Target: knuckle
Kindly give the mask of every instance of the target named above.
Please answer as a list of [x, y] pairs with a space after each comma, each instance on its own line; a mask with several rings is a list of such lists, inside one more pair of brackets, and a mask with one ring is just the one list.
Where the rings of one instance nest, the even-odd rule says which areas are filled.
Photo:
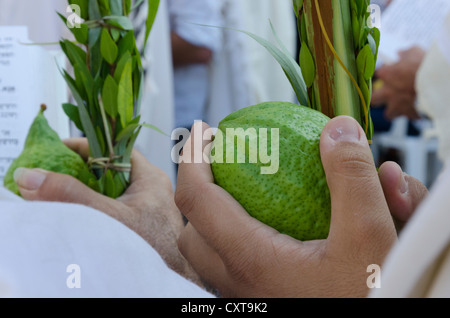
[[71, 189], [73, 189], [77, 180], [69, 176], [50, 172], [47, 176], [44, 182], [38, 191], [37, 196], [41, 199], [52, 201], [59, 201], [66, 202], [70, 197]]
[[179, 186], [176, 190], [174, 199], [177, 206], [180, 211], [187, 217], [194, 210], [198, 203], [197, 192], [194, 186], [187, 184]]
[[361, 151], [360, 147], [356, 148], [352, 145], [349, 147], [342, 147], [335, 158], [332, 162], [332, 167], [335, 172], [346, 176], [361, 177], [367, 177], [369, 172], [371, 173], [375, 171], [375, 165], [372, 157], [368, 155], [366, 151]]

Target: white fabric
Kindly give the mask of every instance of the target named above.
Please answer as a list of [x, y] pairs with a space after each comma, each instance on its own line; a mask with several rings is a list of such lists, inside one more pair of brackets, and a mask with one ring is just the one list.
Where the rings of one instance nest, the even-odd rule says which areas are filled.
[[[399, 241], [389, 255], [382, 271], [382, 288], [372, 292], [371, 297], [450, 297], [450, 232], [449, 195], [448, 190], [450, 186], [450, 135], [448, 131], [450, 124], [450, 92], [448, 84], [450, 80], [450, 50], [442, 51], [442, 45], [434, 44], [428, 53], [419, 71], [416, 84], [420, 110], [430, 116], [435, 122], [440, 143], [439, 155], [445, 164], [445, 168], [426, 199], [418, 209], [400, 236]], [[445, 25], [442, 35], [448, 40], [450, 32], [450, 15]]]
[[[191, 44], [210, 49], [216, 57], [221, 50], [223, 41], [221, 29], [204, 26], [221, 26], [223, 22], [222, 10], [223, 0], [168, 0], [171, 31], [175, 33]], [[205, 120], [205, 109], [210, 90], [209, 65], [199, 64], [176, 67], [174, 73], [175, 119], [175, 128], [190, 128], [193, 124], [195, 120]]]
[[[72, 204], [0, 201], [0, 297], [58, 297], [87, 297], [102, 298], [106, 297], [187, 298], [210, 297], [212, 296], [168, 268], [156, 251], [134, 232], [105, 214], [86, 207]], [[73, 278], [73, 270], [67, 271], [72, 264], [79, 266], [79, 277]], [[68, 288], [73, 286], [67, 284], [67, 280], [80, 283], [79, 288]], [[5, 190], [0, 187], [0, 195]]]
[[[228, 115], [244, 107], [267, 101], [296, 101], [291, 85], [277, 62], [262, 46], [249, 37], [235, 30], [210, 28], [186, 22], [190, 21], [196, 23], [249, 31], [269, 40], [275, 41], [268, 22], [271, 20], [285, 46], [295, 57], [296, 47], [296, 24], [291, 0], [262, 0], [257, 2], [250, 0], [214, 0], [216, 5], [212, 6], [210, 1], [195, 1], [189, 4], [195, 12], [180, 10], [181, 4], [187, 0], [171, 0], [176, 5], [174, 16], [182, 22], [172, 22], [173, 29], [185, 39], [195, 44], [207, 46], [214, 51], [214, 57], [210, 66], [196, 65], [175, 69], [176, 127], [190, 127], [194, 120], [203, 120], [213, 127], [217, 127], [220, 121]], [[209, 35], [209, 41], [205, 40]]]
[[439, 153], [440, 159], [445, 163], [450, 156], [450, 135], [448, 129], [450, 121], [450, 91], [449, 87], [450, 59], [450, 14], [444, 25], [443, 32], [436, 42], [429, 51], [417, 75], [416, 88], [418, 96], [418, 109], [433, 119], [439, 138]]
[[[439, 261], [443, 253], [447, 253], [450, 241], [450, 233], [449, 229], [450, 217], [448, 210], [448, 190], [450, 186], [450, 169], [447, 169], [435, 185], [433, 190], [428, 198], [416, 212], [413, 218], [401, 234], [399, 241], [390, 254], [382, 270], [381, 288], [373, 291], [372, 297], [423, 297], [430, 296], [435, 289], [434, 285], [440, 281], [436, 276], [439, 271]], [[445, 279], [447, 286], [447, 292], [440, 297], [450, 297], [450, 276]]]
[[[242, 9], [243, 15], [243, 29], [258, 35], [276, 45], [276, 41], [271, 31], [269, 20], [273, 25], [278, 36], [295, 60], [299, 60], [296, 55], [297, 47], [297, 25], [292, 4], [292, 0], [259, 0], [256, 2], [252, 0], [240, 0], [239, 3]], [[250, 65], [250, 79], [252, 94], [255, 103], [259, 103], [269, 101], [281, 101], [294, 102], [295, 96], [292, 87], [284, 72], [278, 63], [259, 43], [246, 36], [244, 44], [249, 55]]]
[[218, 127], [220, 121], [230, 114], [242, 108], [257, 103], [253, 95], [253, 85], [251, 77], [251, 57], [245, 42], [252, 39], [234, 29], [238, 29], [245, 30], [245, 24], [246, 14], [241, 6], [243, 2], [249, 0], [220, 0], [223, 2], [222, 15], [222, 24], [215, 24], [221, 26], [225, 26], [232, 29], [222, 29], [222, 34], [223, 38], [222, 49], [215, 55], [209, 70], [210, 89], [204, 115], [205, 121], [212, 127]]
[[[211, 91], [206, 110], [206, 121], [213, 127], [217, 127], [220, 121], [228, 115], [242, 108], [263, 102], [272, 101], [282, 101], [295, 102], [295, 97], [291, 85], [277, 61], [258, 43], [248, 36], [234, 30], [224, 30], [223, 50], [214, 59], [211, 69]], [[252, 0], [226, 0], [223, 12], [225, 26], [250, 32], [276, 43], [270, 28], [269, 19], [272, 23], [281, 40], [295, 58], [296, 46], [296, 23], [291, 0], [260, 0], [256, 2]]]
[[[174, 92], [172, 60], [167, 2], [161, 1], [158, 13], [151, 33], [148, 41], [148, 45], [145, 58], [149, 65], [147, 76], [146, 75], [141, 110], [141, 121], [146, 123], [155, 125], [165, 133], [170, 136], [174, 123]], [[160, 133], [148, 128], [143, 128], [136, 142], [136, 147], [148, 160], [166, 173], [169, 177], [174, 185], [176, 184], [176, 178], [174, 165], [171, 159], [172, 142], [170, 138]]]
[[[29, 26], [29, 32], [30, 40], [36, 43], [51, 43], [58, 42], [61, 38], [70, 36], [70, 32], [65, 26], [62, 20], [56, 14], [56, 12], [66, 15], [67, 1], [55, 0], [35, 0], [31, 1], [23, 0], [0, 0], [0, 25], [24, 25]], [[59, 45], [43, 46], [51, 50], [58, 49]]]
[[219, 29], [202, 26], [198, 24], [202, 24], [212, 26], [222, 26], [222, 14], [223, 0], [168, 0], [169, 8], [171, 30], [175, 32], [181, 37], [187, 41], [195, 45], [209, 48], [215, 52], [219, 51], [221, 49], [222, 39], [221, 32]]

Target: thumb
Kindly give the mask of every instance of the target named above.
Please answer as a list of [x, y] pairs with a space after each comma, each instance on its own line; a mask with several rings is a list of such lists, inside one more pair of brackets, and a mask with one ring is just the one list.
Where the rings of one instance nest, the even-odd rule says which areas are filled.
[[351, 117], [342, 116], [333, 119], [324, 128], [321, 138], [321, 151], [322, 161], [330, 191], [332, 210], [330, 234], [330, 241], [338, 240], [342, 243], [347, 243], [354, 247], [354, 243], [364, 242], [364, 236], [375, 240], [370, 242], [376, 242], [377, 238], [382, 239], [386, 234], [385, 228], [395, 234], [395, 230], [377, 173], [367, 138], [361, 126]]
[[54, 173], [39, 169], [18, 168], [14, 173], [14, 179], [23, 198], [29, 201], [42, 201], [74, 203], [90, 206], [95, 208], [97, 196], [95, 192], [76, 179], [68, 175]]

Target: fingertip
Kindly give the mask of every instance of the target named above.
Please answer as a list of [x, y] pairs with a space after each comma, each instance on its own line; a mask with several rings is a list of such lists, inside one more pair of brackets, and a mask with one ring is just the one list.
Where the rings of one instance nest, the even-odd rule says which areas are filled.
[[90, 155], [89, 144], [87, 138], [71, 138], [67, 139], [64, 139], [63, 142], [68, 148], [77, 153], [86, 161], [89, 157]]
[[394, 188], [398, 190], [402, 193], [407, 193], [407, 186], [402, 169], [398, 163], [394, 162], [384, 162], [380, 167], [378, 172], [380, 180], [383, 186], [383, 187], [387, 187]]
[[49, 173], [41, 169], [31, 169], [19, 167], [14, 172], [13, 177], [20, 190], [24, 191], [29, 192], [35, 191], [39, 189], [47, 177], [48, 174]]
[[360, 144], [364, 141], [368, 146], [368, 142], [362, 129], [358, 122], [354, 118], [347, 116], [340, 116], [330, 120], [324, 128], [321, 137], [321, 150], [322, 156], [326, 155], [326, 154], [335, 150], [337, 146], [343, 143], [352, 144]]
[[381, 183], [385, 197], [391, 213], [395, 219], [402, 221], [406, 221], [413, 212], [409, 190], [409, 183], [407, 180], [406, 175], [398, 164], [394, 162], [386, 162], [380, 167], [379, 172], [380, 183]]

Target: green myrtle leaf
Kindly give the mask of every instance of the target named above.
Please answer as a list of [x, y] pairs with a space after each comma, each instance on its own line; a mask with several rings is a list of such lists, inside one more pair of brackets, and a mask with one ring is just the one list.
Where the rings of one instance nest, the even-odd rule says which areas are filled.
[[[381, 33], [379, 29], [377, 28], [372, 28], [370, 33], [369, 44], [370, 44], [375, 57], [375, 61], [377, 61], [379, 48], [381, 37]], [[371, 43], [371, 39], [373, 39], [374, 43], [375, 44]], [[374, 51], [373, 45], [374, 45], [376, 49]]]
[[83, 129], [82, 124], [80, 118], [78, 107], [74, 105], [69, 103], [66, 103], [62, 105], [64, 112], [80, 131], [84, 130]]
[[316, 74], [316, 69], [314, 60], [310, 51], [306, 43], [307, 42], [302, 42], [300, 52], [300, 65], [305, 83], [308, 88], [312, 86], [314, 82]]
[[[85, 78], [87, 77], [82, 74], [82, 71], [74, 67], [75, 84], [77, 89], [81, 96], [84, 100], [88, 100], [89, 99], [88, 94], [87, 90], [86, 92], [84, 77]], [[79, 64], [75, 64], [75, 66], [77, 65]]]
[[111, 15], [116, 16], [122, 16], [123, 14], [122, 0], [110, 0]]
[[148, 7], [148, 12], [146, 24], [145, 38], [144, 43], [144, 51], [146, 46], [146, 45], [155, 20], [159, 8], [160, 0], [149, 0]]
[[82, 130], [85, 134], [88, 140], [91, 156], [98, 158], [102, 158], [102, 153], [98, 139], [93, 125], [90, 117], [83, 100], [78, 92], [76, 88], [73, 84], [73, 80], [71, 80], [70, 76], [64, 71], [63, 75], [65, 78], [73, 97], [77, 102], [80, 116], [80, 120], [82, 124], [83, 130]]
[[118, 47], [119, 51], [118, 55], [122, 57], [125, 53], [126, 52], [132, 52], [135, 50], [136, 46], [134, 32], [132, 31], [128, 31], [120, 40], [118, 44]]
[[114, 64], [117, 58], [118, 54], [118, 48], [107, 29], [103, 29], [102, 31], [101, 38], [101, 52], [102, 56], [110, 65]]
[[112, 198], [116, 198], [122, 195], [125, 190], [126, 190], [127, 184], [122, 174], [118, 173], [116, 173], [114, 177], [114, 181], [115, 191], [114, 196], [112, 196]]
[[114, 178], [112, 174], [111, 170], [108, 170], [105, 175], [104, 182], [104, 194], [109, 197], [114, 198], [116, 197], [116, 190], [115, 185]]
[[[89, 30], [88, 26], [84, 23], [83, 23], [78, 26], [80, 27], [75, 27], [72, 25], [69, 29], [72, 33], [77, 41], [81, 44], [87, 44], [88, 42], [88, 36]], [[58, 15], [67, 26], [67, 22], [68, 24], [67, 18], [63, 15], [59, 13], [57, 13]]]
[[130, 62], [132, 62], [132, 57], [129, 51], [126, 51], [121, 57], [118, 62], [116, 68], [114, 75], [114, 79], [116, 80], [116, 83], [119, 83], [121, 79], [122, 74], [126, 64]]
[[89, 29], [89, 42], [88, 40], [89, 47], [90, 47], [94, 46], [97, 42], [98, 41], [100, 40], [100, 36], [102, 32], [102, 28], [98, 27], [97, 28], [93, 28]]
[[102, 98], [104, 107], [107, 114], [113, 118], [116, 118], [118, 114], [118, 107], [117, 103], [118, 93], [118, 86], [114, 78], [109, 75], [109, 73], [105, 81], [102, 92]]
[[365, 78], [363, 79], [367, 81], [370, 80], [373, 76], [375, 72], [375, 59], [371, 48], [369, 44], [367, 44], [359, 53], [357, 57], [357, 67], [359, 76]]
[[100, 10], [97, 0], [89, 0], [89, 6], [88, 10], [89, 14], [89, 19], [92, 20], [97, 20], [101, 19], [102, 16]]
[[83, 23], [81, 23], [79, 28], [72, 28], [71, 30], [75, 37], [78, 42], [85, 45], [88, 43], [89, 33], [89, 29], [87, 25]]
[[70, 0], [67, 2], [71, 5], [75, 5], [79, 6], [80, 10], [81, 10], [80, 15], [81, 18], [85, 20], [87, 20], [89, 17], [89, 0]]
[[136, 114], [140, 114], [141, 110], [142, 99], [144, 86], [144, 72], [140, 72], [140, 74], [139, 87], [137, 91], [136, 102]]
[[[363, 94], [366, 104], [366, 105], [370, 105], [371, 95], [371, 93], [368, 85], [366, 81], [364, 80], [360, 80], [359, 82], [359, 86]], [[363, 112], [362, 112], [363, 114], [365, 113]]]
[[103, 58], [101, 52], [101, 45], [100, 41], [97, 41], [94, 46], [93, 46], [89, 48], [90, 56], [90, 61], [91, 73], [93, 77], [94, 77], [98, 76], [102, 69], [103, 64]]
[[128, 17], [124, 16], [107, 16], [103, 18], [107, 24], [117, 27], [123, 30], [132, 30], [134, 29], [133, 25], [131, 21]]
[[354, 44], [355, 48], [358, 49], [359, 40], [360, 36], [360, 23], [358, 17], [354, 14], [352, 14], [352, 25]]
[[111, 14], [111, 12], [109, 0], [98, 0], [99, 9], [102, 15], [103, 16], [107, 16]]
[[130, 124], [123, 129], [116, 137], [116, 142], [119, 143], [124, 140], [127, 140], [135, 131], [141, 125], [138, 123], [134, 124]]
[[128, 16], [130, 12], [131, 8], [132, 2], [131, 0], [123, 0], [124, 14], [124, 15]]
[[127, 123], [131, 121], [133, 116], [134, 110], [133, 86], [132, 79], [132, 61], [130, 58], [126, 63], [123, 69], [118, 87], [118, 98], [117, 102], [118, 106], [118, 113], [120, 116], [121, 123], [123, 127], [126, 127]]
[[72, 66], [76, 64], [77, 62], [86, 60], [86, 52], [84, 51], [78, 46], [67, 40], [65, 40], [60, 42], [60, 46], [65, 54], [69, 60], [69, 61]]
[[300, 11], [303, 7], [303, 4], [304, 0], [293, 0], [294, 11], [297, 17], [298, 18]]
[[300, 22], [300, 37], [301, 41], [307, 42], [308, 40], [307, 35], [306, 22], [306, 18], [305, 13], [304, 11]]
[[[126, 147], [122, 160], [124, 162], [130, 162], [131, 160], [131, 155], [134, 148], [135, 143], [139, 134], [141, 130], [141, 127], [139, 127], [135, 133], [131, 136]], [[127, 183], [130, 182], [130, 173], [124, 173], [123, 175]]]
[[111, 36], [114, 42], [116, 42], [120, 39], [121, 33], [122, 32], [116, 29], [112, 29], [110, 30]]
[[102, 155], [103, 154], [104, 154], [106, 150], [106, 144], [104, 134], [100, 126], [98, 125], [96, 125], [95, 128], [96, 135], [99, 142], [100, 147]]

